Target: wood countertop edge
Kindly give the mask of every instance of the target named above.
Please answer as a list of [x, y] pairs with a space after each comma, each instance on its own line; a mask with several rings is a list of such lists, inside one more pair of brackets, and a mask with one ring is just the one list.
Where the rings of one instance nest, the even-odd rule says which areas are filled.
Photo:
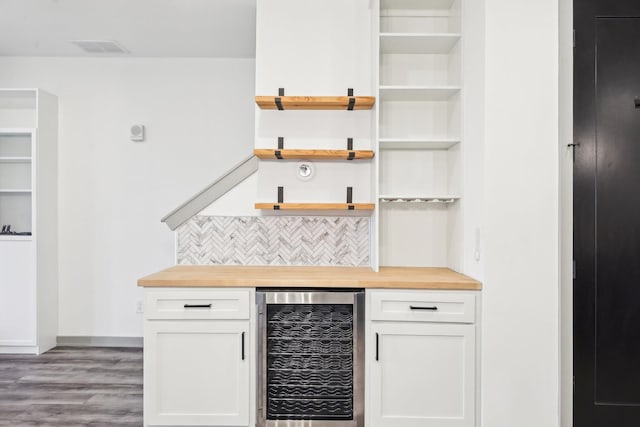
[[[383, 268], [377, 273], [366, 267], [320, 267], [224, 266], [175, 266], [144, 277], [138, 280], [138, 287], [212, 287], [231, 288], [238, 287], [325, 288], [405, 289], [466, 290], [482, 290], [482, 284], [474, 279], [446, 268], [425, 268], [399, 267]], [[266, 273], [268, 277], [251, 277], [259, 272]], [[351, 277], [336, 277], [336, 275], [345, 275]]]
[[206, 283], [199, 283], [195, 282], [189, 283], [156, 283], [146, 282], [137, 286], [148, 288], [205, 288], [209, 287], [234, 289], [235, 288], [303, 288], [307, 289], [311, 288], [336, 289], [364, 289], [397, 290], [403, 289], [412, 290], [456, 290], [477, 291], [482, 290], [481, 285], [443, 283], [412, 283], [404, 282], [400, 283], [382, 284], [378, 283], [370, 284], [365, 283], [336, 285], [316, 284], [296, 285], [285, 283], [281, 283], [277, 285], [271, 284], [259, 284], [243, 283], [239, 284], [219, 283], [214, 283], [210, 281]]

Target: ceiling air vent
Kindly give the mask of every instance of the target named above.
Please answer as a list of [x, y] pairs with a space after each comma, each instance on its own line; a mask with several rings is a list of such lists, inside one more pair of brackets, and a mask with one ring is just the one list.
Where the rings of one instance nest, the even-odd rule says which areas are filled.
[[79, 47], [87, 53], [96, 54], [122, 54], [129, 53], [126, 49], [116, 42], [108, 40], [74, 40], [70, 42]]

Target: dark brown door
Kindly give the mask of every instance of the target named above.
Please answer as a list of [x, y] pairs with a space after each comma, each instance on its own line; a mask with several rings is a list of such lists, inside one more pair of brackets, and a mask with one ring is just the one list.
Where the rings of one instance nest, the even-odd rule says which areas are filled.
[[580, 145], [576, 147], [574, 170], [574, 250], [576, 264], [574, 286], [574, 427], [640, 427], [640, 0], [575, 0], [574, 5], [574, 22], [576, 33], [574, 69], [574, 137]]

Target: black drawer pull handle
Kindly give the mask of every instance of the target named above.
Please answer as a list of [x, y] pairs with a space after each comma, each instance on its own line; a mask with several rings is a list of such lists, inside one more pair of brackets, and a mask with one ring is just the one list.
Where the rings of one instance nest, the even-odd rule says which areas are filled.
[[380, 334], [376, 333], [376, 353], [375, 360], [378, 361], [379, 361], [379, 335]]
[[245, 361], [245, 332], [242, 332], [241, 337], [241, 360]]
[[184, 308], [188, 309], [189, 308], [211, 308], [212, 306], [212, 304], [210, 303], [208, 304], [184, 304]]
[[424, 307], [418, 306], [410, 306], [410, 309], [413, 310], [420, 310], [437, 311], [439, 307], [435, 306]]

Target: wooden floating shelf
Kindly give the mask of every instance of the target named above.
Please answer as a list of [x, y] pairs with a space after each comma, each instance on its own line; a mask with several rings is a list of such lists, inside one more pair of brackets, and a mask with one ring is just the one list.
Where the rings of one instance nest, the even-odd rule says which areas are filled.
[[316, 97], [308, 96], [256, 96], [255, 100], [260, 109], [277, 110], [276, 98], [279, 98], [282, 106], [284, 110], [347, 110], [351, 99], [355, 99], [354, 110], [368, 110], [372, 109], [375, 102], [375, 97], [365, 96], [355, 96], [351, 97], [347, 96], [334, 97], [330, 96], [320, 96]]
[[370, 159], [374, 157], [374, 152], [370, 150], [331, 150], [297, 149], [254, 149], [254, 155], [261, 159], [343, 159], [347, 160], [352, 159]]
[[374, 203], [255, 203], [255, 208], [262, 210], [372, 210], [376, 207]]

